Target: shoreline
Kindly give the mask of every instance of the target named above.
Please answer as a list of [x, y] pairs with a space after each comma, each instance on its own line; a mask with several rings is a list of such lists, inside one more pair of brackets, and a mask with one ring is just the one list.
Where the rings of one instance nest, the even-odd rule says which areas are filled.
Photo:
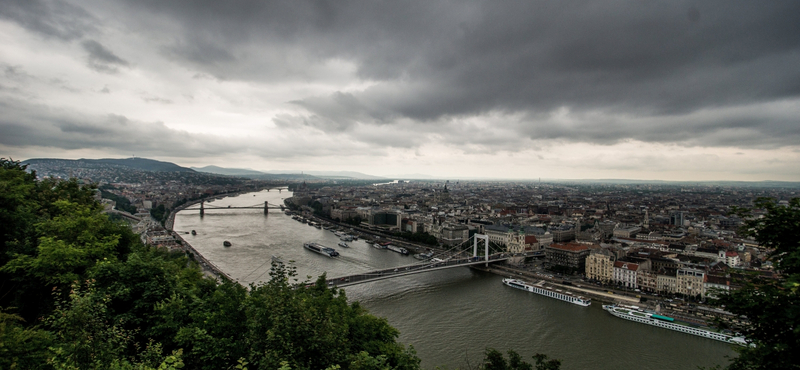
[[[640, 298], [611, 292], [606, 289], [597, 290], [592, 286], [565, 285], [553, 279], [544, 278], [533, 272], [507, 265], [494, 264], [487, 267], [471, 266], [471, 268], [504, 277], [526, 278], [530, 280], [545, 280], [549, 284], [556, 286], [562, 289], [575, 291], [590, 298], [601, 302], [631, 304], [643, 304], [652, 310], [651, 304], [641, 302]], [[221, 199], [232, 196], [238, 196], [242, 194], [259, 192], [264, 189], [254, 191], [252, 190], [222, 194], [212, 197], [190, 201], [172, 210], [165, 225], [180, 241], [185, 252], [191, 253], [205, 273], [220, 279], [236, 280], [207, 259], [179, 234], [173, 230], [175, 214], [202, 201], [212, 199]], [[684, 320], [695, 322], [699, 321], [706, 322], [706, 319], [692, 315], [687, 316], [685, 312], [678, 312], [662, 305], [661, 309]], [[382, 237], [413, 250], [426, 249], [431, 247], [404, 240], [398, 240], [387, 235]], [[354, 228], [365, 234], [376, 235], [380, 233], [355, 226]], [[308, 216], [319, 221], [319, 218], [313, 215]], [[345, 227], [343, 224], [324, 220]]]
[[174, 231], [174, 220], [177, 213], [191, 206], [207, 200], [216, 199], [223, 199], [229, 197], [238, 196], [243, 194], [260, 192], [265, 189], [259, 190], [246, 190], [216, 195], [212, 197], [208, 197], [189, 201], [171, 210], [164, 226], [166, 230], [170, 232], [175, 238], [179, 240], [183, 250], [192, 256], [204, 272], [208, 275], [221, 280], [226, 279], [232, 281], [237, 281], [206, 258], [200, 253], [187, 241], [178, 232]]

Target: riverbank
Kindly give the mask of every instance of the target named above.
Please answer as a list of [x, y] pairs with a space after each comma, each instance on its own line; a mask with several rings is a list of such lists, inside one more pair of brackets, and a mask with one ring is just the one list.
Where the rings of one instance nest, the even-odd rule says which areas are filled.
[[545, 280], [550, 285], [569, 291], [576, 291], [594, 300], [610, 303], [615, 303], [636, 304], [640, 303], [640, 298], [629, 297], [606, 292], [575, 285], [567, 285], [556, 283], [531, 272], [497, 264], [493, 264], [488, 267], [476, 266], [471, 267], [478, 270], [488, 272], [505, 277], [523, 278], [527, 278], [533, 281], [540, 280]]
[[189, 201], [173, 209], [165, 222], [165, 229], [169, 231], [178, 240], [185, 253], [189, 254], [197, 261], [204, 273], [217, 279], [235, 280], [230, 275], [218, 267], [213, 263], [207, 259], [194, 248], [189, 242], [185, 240], [181, 234], [173, 230], [175, 217], [177, 213], [193, 205], [206, 201], [215, 200], [230, 197], [238, 196], [244, 194], [262, 191], [263, 189], [258, 190], [246, 190], [222, 194], [218, 194], [212, 197], [208, 197]]

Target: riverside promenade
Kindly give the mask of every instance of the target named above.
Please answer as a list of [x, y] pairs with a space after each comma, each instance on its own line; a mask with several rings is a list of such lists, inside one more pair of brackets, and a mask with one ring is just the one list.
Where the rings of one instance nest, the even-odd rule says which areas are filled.
[[[183, 236], [173, 230], [175, 215], [182, 210], [203, 201], [206, 201], [210, 198], [201, 199], [190, 201], [172, 210], [165, 222], [165, 229], [171, 232], [176, 239], [180, 241], [180, 243], [185, 251], [193, 256], [205, 273], [215, 278], [233, 280], [230, 276], [208, 260], [201, 254], [187, 241], [183, 237]], [[234, 196], [251, 191], [250, 191], [225, 194], [223, 197]]]

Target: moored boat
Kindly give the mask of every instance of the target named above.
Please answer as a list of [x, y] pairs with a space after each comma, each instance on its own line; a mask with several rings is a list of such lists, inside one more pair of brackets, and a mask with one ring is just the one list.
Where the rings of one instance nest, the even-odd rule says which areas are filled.
[[702, 327], [685, 323], [670, 317], [657, 314], [653, 312], [644, 311], [638, 307], [613, 304], [611, 305], [603, 305], [603, 309], [615, 316], [624, 319], [650, 325], [685, 333], [734, 344], [745, 346], [748, 345], [744, 337], [732, 335], [716, 331], [710, 328]]
[[349, 248], [350, 246], [345, 242], [340, 242], [339, 241], [338, 246], [345, 248]]
[[335, 257], [340, 255], [336, 250], [332, 248], [326, 247], [320, 244], [312, 242], [304, 243], [304, 248], [317, 253], [331, 257]]
[[586, 307], [591, 305], [591, 299], [580, 296], [576, 296], [569, 292], [564, 292], [546, 287], [542, 284], [536, 285], [528, 284], [520, 280], [508, 278], [501, 280], [505, 285], [537, 294]]
[[386, 248], [390, 250], [394, 251], [403, 255], [408, 255], [409, 253], [406, 248], [399, 247], [392, 245], [388, 245]]

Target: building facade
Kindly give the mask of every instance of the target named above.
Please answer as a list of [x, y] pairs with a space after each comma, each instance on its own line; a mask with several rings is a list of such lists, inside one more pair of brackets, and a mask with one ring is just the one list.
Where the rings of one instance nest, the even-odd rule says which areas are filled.
[[546, 263], [551, 266], [561, 266], [569, 268], [575, 271], [585, 271], [585, 262], [592, 248], [590, 244], [570, 243], [553, 243], [545, 248]]
[[585, 273], [587, 278], [606, 283], [613, 280], [613, 268], [616, 258], [613, 253], [606, 249], [597, 249], [591, 251], [587, 257], [585, 263]]

